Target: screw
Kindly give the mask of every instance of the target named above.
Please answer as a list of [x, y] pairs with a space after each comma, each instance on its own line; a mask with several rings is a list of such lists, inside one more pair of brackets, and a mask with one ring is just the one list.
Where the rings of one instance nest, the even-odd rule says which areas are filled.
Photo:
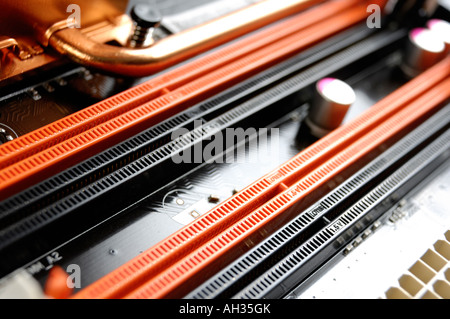
[[150, 6], [146, 4], [138, 4], [132, 7], [130, 15], [134, 22], [133, 30], [128, 42], [128, 46], [135, 48], [144, 47], [146, 42], [150, 35], [152, 36], [154, 29], [160, 25], [162, 18], [159, 12], [154, 9]]

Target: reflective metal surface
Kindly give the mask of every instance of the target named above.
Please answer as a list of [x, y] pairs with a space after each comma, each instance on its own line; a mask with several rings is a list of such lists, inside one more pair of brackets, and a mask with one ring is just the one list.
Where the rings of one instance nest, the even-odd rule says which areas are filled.
[[76, 29], [70, 28], [55, 32], [49, 39], [49, 43], [56, 51], [69, 57], [80, 64], [115, 73], [131, 76], [145, 76], [156, 72], [211, 48], [296, 12], [321, 1], [315, 0], [266, 0], [209, 22], [163, 39], [158, 41], [148, 48], [138, 49], [124, 48], [100, 43], [91, 39]]

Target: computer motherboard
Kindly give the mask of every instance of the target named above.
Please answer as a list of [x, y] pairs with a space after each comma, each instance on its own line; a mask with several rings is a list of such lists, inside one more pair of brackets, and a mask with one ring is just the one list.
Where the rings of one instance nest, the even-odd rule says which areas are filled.
[[450, 298], [450, 5], [449, 1], [412, 0], [181, 0], [36, 0], [27, 2], [3, 0], [0, 12], [0, 299], [44, 299], [184, 299], [446, 299]]

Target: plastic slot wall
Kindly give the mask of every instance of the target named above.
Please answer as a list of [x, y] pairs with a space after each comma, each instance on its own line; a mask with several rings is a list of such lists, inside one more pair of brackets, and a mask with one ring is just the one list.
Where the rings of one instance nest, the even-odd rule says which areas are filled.
[[[308, 232], [308, 228], [323, 217], [346, 201], [361, 190], [362, 186], [368, 183], [373, 183], [375, 176], [386, 170], [394, 163], [399, 161], [437, 132], [446, 127], [450, 119], [450, 106], [449, 104], [425, 122], [387, 150], [343, 183], [300, 214], [253, 249], [216, 274], [206, 282], [190, 293], [184, 298], [193, 299], [226, 298], [231, 295], [229, 289], [234, 290], [233, 286], [241, 287], [248, 279], [247, 275], [253, 278], [261, 264], [274, 263], [274, 258], [278, 260], [279, 253], [286, 250], [295, 242], [296, 238], [300, 238], [304, 232]], [[354, 245], [349, 245], [346, 250], [350, 251]]]
[[[250, 53], [173, 90], [163, 89], [165, 93], [158, 97], [154, 96], [152, 100], [117, 116], [104, 115], [105, 109], [95, 111], [90, 108], [83, 110], [92, 116], [96, 114], [103, 116], [103, 120], [84, 117], [77, 113], [73, 115], [77, 122], [69, 121], [67, 118], [52, 124], [54, 128], [45, 127], [40, 131], [29, 134], [37, 134], [38, 140], [28, 135], [11, 142], [16, 144], [6, 143], [0, 147], [0, 166], [4, 166], [0, 173], [0, 201], [79, 162], [104, 150], [180, 111], [208, 96], [234, 84], [278, 62], [311, 45], [353, 25], [365, 18], [367, 14], [364, 6], [358, 6], [331, 17], [325, 22], [316, 23], [302, 31], [294, 33], [258, 50]], [[146, 90], [140, 86], [99, 104], [117, 112], [117, 104], [127, 108], [131, 104], [135, 107], [136, 91], [140, 97], [147, 92], [155, 84], [150, 82]], [[298, 20], [296, 24], [303, 30], [305, 26]], [[309, 23], [316, 20], [306, 19]]]
[[[446, 59], [422, 75], [407, 84], [374, 106], [352, 122], [336, 130], [292, 159], [273, 172], [248, 187], [216, 208], [145, 252], [120, 268], [79, 292], [75, 297], [80, 298], [115, 298], [123, 296], [144, 283], [146, 278], [152, 278], [160, 273], [170, 265], [175, 263], [192, 252], [196, 248], [207, 242], [244, 217], [259, 206], [284, 190], [331, 157], [336, 155], [347, 147], [372, 130], [374, 130], [387, 119], [406, 107], [409, 103], [444, 80], [448, 76], [450, 59]], [[448, 89], [441, 86], [439, 90], [444, 90], [435, 96], [436, 92], [427, 94], [426, 100], [430, 102], [430, 95], [442, 99], [448, 98]], [[406, 113], [401, 112], [406, 121], [418, 116], [419, 112], [412, 112], [410, 108]], [[308, 181], [309, 187], [313, 186], [315, 181]]]
[[237, 248], [249, 239], [256, 242], [255, 237], [261, 240], [262, 234], [268, 234], [273, 229], [278, 227], [281, 220], [286, 220], [290, 208], [295, 207], [294, 205], [310, 196], [322, 186], [334, 179], [351, 167], [363, 162], [363, 158], [407, 128], [418, 119], [424, 116], [450, 97], [450, 78], [436, 88], [436, 92], [429, 92], [395, 115], [365, 136], [331, 159], [318, 168], [312, 171], [299, 181], [237, 223], [231, 226], [217, 236], [153, 278], [126, 296], [126, 298], [153, 298], [178, 297], [188, 283], [192, 283], [199, 280], [218, 264], [218, 260], [227, 260], [232, 255], [232, 250]]

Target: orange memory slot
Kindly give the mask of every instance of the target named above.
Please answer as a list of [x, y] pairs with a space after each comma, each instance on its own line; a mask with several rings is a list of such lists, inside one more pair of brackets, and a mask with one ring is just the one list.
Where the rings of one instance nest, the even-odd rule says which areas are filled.
[[[344, 10], [349, 8], [360, 1], [355, 0], [333, 1], [292, 17], [265, 30], [260, 31], [237, 42], [208, 54], [156, 77], [144, 83], [70, 115], [0, 146], [0, 169], [4, 168], [61, 142], [77, 135], [118, 116], [146, 102], [157, 98], [177, 89], [195, 79], [203, 76], [210, 72], [264, 47], [279, 41]], [[309, 5], [315, 4], [309, 1]]]
[[382, 145], [393, 139], [409, 128], [428, 115], [450, 97], [450, 78], [447, 79], [383, 123], [375, 129], [317, 168], [265, 204], [200, 247], [181, 260], [171, 266], [126, 296], [131, 299], [180, 298], [189, 293], [192, 288], [214, 273], [218, 266], [222, 267], [235, 259], [237, 248], [245, 245], [244, 241], [251, 241], [253, 245], [261, 240], [279, 226], [291, 219], [300, 208], [292, 209], [298, 202], [303, 200], [308, 196], [314, 196], [314, 191], [316, 191], [348, 170], [353, 170], [352, 173], [356, 172], [357, 168], [365, 164], [364, 158]]
[[69, 167], [102, 151], [179, 112], [200, 99], [207, 93], [211, 94], [240, 81], [316, 43], [321, 40], [353, 25], [367, 17], [366, 6], [358, 6], [342, 13], [254, 52], [239, 59], [162, 96], [142, 105], [76, 136], [62, 142], [10, 166], [0, 171], [0, 201]]
[[[394, 92], [352, 121], [329, 134], [281, 166], [276, 170], [268, 174], [228, 200], [138, 256], [132, 260], [76, 294], [74, 298], [118, 298], [123, 297], [164, 271], [168, 266], [174, 264], [187, 256], [194, 250], [200, 247], [262, 205], [290, 186], [356, 141], [373, 130], [406, 107], [414, 100], [446, 79], [450, 73], [450, 56], [443, 61]], [[416, 113], [407, 108], [409, 113]]]

